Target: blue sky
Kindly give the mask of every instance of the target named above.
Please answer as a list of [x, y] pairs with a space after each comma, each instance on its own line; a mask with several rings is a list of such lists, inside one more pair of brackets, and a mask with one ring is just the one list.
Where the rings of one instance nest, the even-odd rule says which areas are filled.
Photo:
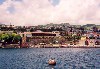
[[11, 6], [7, 8], [7, 11], [12, 14], [15, 12], [15, 9], [13, 5], [11, 5]]
[[[59, 4], [60, 0], [50, 0], [48, 1], [52, 1], [52, 5], [56, 6], [57, 5]], [[4, 1], [7, 1], [5, 0], [0, 0], [0, 4], [3, 4]], [[23, 1], [21, 0], [11, 0], [14, 1]]]
[[57, 5], [59, 4], [60, 0], [49, 0], [52, 1], [52, 5], [56, 6]]
[[[6, 1], [7, 0], [0, 0], [0, 4], [4, 4], [2, 3]], [[11, 0], [14, 1], [23, 1], [21, 0]]]
[[2, 3], [6, 0], [0, 0], [0, 4], [4, 4]]

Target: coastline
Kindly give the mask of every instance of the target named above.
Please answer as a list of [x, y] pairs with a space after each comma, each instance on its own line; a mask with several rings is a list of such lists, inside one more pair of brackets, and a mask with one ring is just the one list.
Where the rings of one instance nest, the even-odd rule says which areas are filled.
[[65, 46], [67, 47], [61, 46], [56, 47], [58, 46], [51, 46], [53, 47], [50, 46], [46, 47], [48, 46], [42, 47], [22, 47], [18, 46], [14, 47], [16, 46], [5, 47], [4, 46], [0, 47], [1, 48], [100, 48], [100, 46]]

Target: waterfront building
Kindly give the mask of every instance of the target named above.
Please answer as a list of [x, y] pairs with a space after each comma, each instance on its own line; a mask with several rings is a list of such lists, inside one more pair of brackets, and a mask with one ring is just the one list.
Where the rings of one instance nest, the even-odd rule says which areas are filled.
[[56, 34], [56, 37], [60, 37], [61, 36], [59, 31], [52, 31], [53, 34]]
[[[39, 32], [29, 32], [19, 33], [22, 38], [22, 47], [25, 47], [25, 45], [28, 45], [26, 47], [34, 45], [41, 44], [39, 43], [44, 43], [48, 44], [52, 43], [53, 39], [53, 38], [57, 35], [51, 32], [41, 32], [37, 31]], [[27, 44], [25, 44], [25, 43], [26, 43]], [[24, 45], [23, 46], [23, 44], [24, 44]]]

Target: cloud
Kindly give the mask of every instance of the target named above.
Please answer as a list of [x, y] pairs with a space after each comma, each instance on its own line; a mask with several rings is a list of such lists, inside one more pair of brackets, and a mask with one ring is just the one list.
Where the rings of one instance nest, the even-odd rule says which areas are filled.
[[53, 0], [7, 0], [1, 4], [0, 7], [0, 16], [3, 16], [1, 17], [0, 18], [0, 22], [8, 24], [13, 23], [11, 24], [18, 25], [35, 25], [51, 23], [67, 23], [69, 22], [71, 24], [81, 24], [92, 23], [99, 24], [100, 26], [100, 0], [55, 0], [57, 1]]

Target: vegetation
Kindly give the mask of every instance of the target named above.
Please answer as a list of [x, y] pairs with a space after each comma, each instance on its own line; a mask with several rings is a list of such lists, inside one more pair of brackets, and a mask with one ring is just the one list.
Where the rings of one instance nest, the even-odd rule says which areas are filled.
[[0, 34], [0, 41], [8, 44], [12, 43], [16, 43], [15, 44], [19, 42], [21, 40], [21, 36], [15, 33], [10, 34], [4, 33], [2, 34]]

